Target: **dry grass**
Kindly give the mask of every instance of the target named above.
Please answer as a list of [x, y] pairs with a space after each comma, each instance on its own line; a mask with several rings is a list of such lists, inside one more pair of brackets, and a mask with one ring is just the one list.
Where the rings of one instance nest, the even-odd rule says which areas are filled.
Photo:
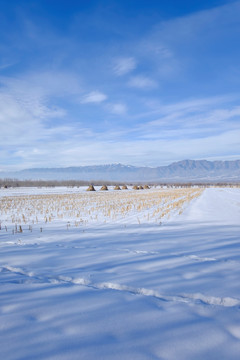
[[0, 199], [0, 207], [1, 229], [12, 224], [15, 232], [22, 232], [24, 228], [30, 230], [37, 225], [43, 227], [43, 223], [47, 224], [54, 222], [65, 222], [71, 226], [79, 226], [83, 224], [98, 223], [103, 223], [111, 221], [129, 222], [134, 221], [140, 223], [152, 221], [159, 222], [164, 218], [168, 217], [170, 213], [175, 212], [181, 213], [188, 202], [197, 197], [202, 193], [203, 189], [195, 188], [188, 188], [184, 189], [150, 189], [146, 192], [141, 190], [137, 191], [131, 190], [124, 192], [120, 191], [114, 192], [82, 192], [71, 194], [58, 194], [14, 196], [4, 197]]

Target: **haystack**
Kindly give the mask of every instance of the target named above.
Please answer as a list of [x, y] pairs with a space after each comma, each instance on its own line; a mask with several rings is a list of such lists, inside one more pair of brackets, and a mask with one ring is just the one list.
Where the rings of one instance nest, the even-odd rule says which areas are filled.
[[105, 185], [103, 185], [100, 190], [105, 191], [109, 190], [107, 189], [109, 188]]
[[90, 185], [86, 191], [95, 191], [95, 189], [93, 185]]
[[125, 185], [123, 185], [122, 188], [122, 190], [127, 190], [129, 188]]
[[140, 184], [139, 189], [141, 189], [142, 191], [143, 187], [142, 184], [141, 186]]
[[121, 190], [120, 186], [116, 185], [114, 188], [114, 190]]
[[144, 185], [144, 189], [149, 189], [151, 188], [147, 185]]
[[133, 188], [133, 190], [139, 190], [139, 187], [136, 185], [134, 185]]

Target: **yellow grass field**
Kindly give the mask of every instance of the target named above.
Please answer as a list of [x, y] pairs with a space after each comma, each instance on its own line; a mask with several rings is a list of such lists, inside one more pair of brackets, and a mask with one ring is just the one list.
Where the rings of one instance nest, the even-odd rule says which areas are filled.
[[154, 189], [134, 191], [135, 190], [101, 192], [99, 191], [91, 193], [87, 192], [82, 192], [67, 194], [22, 195], [16, 196], [8, 196], [0, 198], [0, 206], [1, 226], [13, 226], [17, 232], [21, 225], [21, 230], [25, 227], [47, 224], [54, 222], [66, 222], [67, 226], [78, 226], [85, 224], [96, 222], [103, 223], [116, 221], [126, 223], [131, 219], [131, 222], [145, 223], [148, 222], [159, 222], [163, 219], [168, 217], [170, 213], [181, 213], [187, 204], [202, 193], [203, 189], [197, 188], [183, 188], [179, 189]]

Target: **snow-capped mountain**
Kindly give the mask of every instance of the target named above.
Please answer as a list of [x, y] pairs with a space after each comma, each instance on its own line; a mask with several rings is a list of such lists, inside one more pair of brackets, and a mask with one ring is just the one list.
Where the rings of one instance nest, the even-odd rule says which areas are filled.
[[153, 167], [141, 167], [119, 164], [84, 166], [60, 168], [35, 168], [18, 171], [16, 172], [0, 173], [0, 178], [15, 178], [20, 180], [27, 179], [35, 180], [39, 179], [44, 180], [85, 180], [89, 181], [93, 180], [126, 181], [199, 181], [223, 181], [232, 180], [240, 181], [240, 160], [230, 161], [218, 161], [196, 160], [182, 160], [184, 161], [175, 162], [167, 166]]

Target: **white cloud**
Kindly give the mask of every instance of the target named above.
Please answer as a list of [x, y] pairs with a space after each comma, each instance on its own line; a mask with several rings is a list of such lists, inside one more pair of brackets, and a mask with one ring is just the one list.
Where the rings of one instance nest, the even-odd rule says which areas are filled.
[[135, 76], [130, 79], [128, 83], [128, 86], [137, 88], [142, 89], [150, 89], [155, 88], [158, 86], [157, 82], [148, 77], [144, 76]]
[[52, 96], [56, 97], [77, 96], [82, 93], [82, 89], [80, 85], [79, 81], [74, 73], [63, 71], [39, 71], [32, 73], [34, 72], [27, 73], [21, 76], [15, 77], [8, 77], [0, 76], [0, 84], [9, 92], [19, 97], [27, 99], [29, 98], [36, 97], [40, 99], [47, 98]]
[[107, 99], [107, 95], [98, 91], [93, 91], [89, 93], [82, 98], [81, 103], [85, 104], [86, 103], [100, 103], [106, 100]]
[[113, 69], [115, 74], [118, 76], [121, 76], [126, 74], [132, 71], [136, 68], [137, 64], [135, 59], [132, 57], [127, 57], [125, 58], [120, 58], [116, 60], [115, 59], [115, 64]]
[[107, 107], [111, 113], [118, 115], [122, 115], [126, 113], [127, 112], [127, 108], [125, 104], [121, 103], [115, 103], [113, 104], [108, 104]]
[[0, 91], [0, 125], [1, 129], [0, 136], [0, 143], [8, 149], [18, 148], [22, 146], [26, 147], [31, 146], [40, 141], [46, 145], [45, 140], [52, 138], [58, 134], [62, 133], [62, 130], [66, 133], [66, 128], [60, 130], [59, 132], [59, 127], [56, 123], [52, 129], [47, 125], [48, 119], [57, 118], [61, 118], [65, 115], [65, 111], [62, 109], [53, 109], [49, 108], [40, 102], [35, 102], [31, 101], [27, 104], [19, 99], [9, 94], [2, 94]]
[[40, 125], [42, 121], [50, 120], [54, 118], [57, 119], [63, 118], [67, 113], [65, 109], [57, 105], [57, 99], [64, 97], [66, 99], [77, 102], [80, 94], [82, 90], [76, 77], [69, 73], [62, 71], [61, 73], [55, 72], [41, 72], [39, 71], [35, 73], [30, 73], [17, 77], [12, 77], [0, 76], [0, 121], [10, 124], [14, 122], [16, 127], [16, 123], [23, 124], [29, 121], [33, 123], [37, 121]]
[[[63, 125], [57, 124], [50, 128], [46, 124], [45, 119], [35, 116], [36, 110], [32, 112], [30, 106], [24, 106], [22, 102], [17, 101], [14, 96], [0, 94], [0, 122], [1, 126], [0, 141], [5, 150], [0, 152], [0, 157], [7, 160], [0, 165], [2, 169], [38, 167], [50, 167], [73, 166], [119, 162], [127, 164], [156, 166], [170, 163], [174, 161], [189, 158], [197, 159], [204, 158], [214, 160], [215, 158], [226, 159], [237, 158], [240, 153], [239, 132], [239, 123], [236, 119], [240, 116], [240, 108], [223, 102], [224, 98], [194, 99], [175, 104], [163, 105], [161, 109], [162, 118], [146, 123], [140, 127], [137, 122], [132, 126], [126, 125], [117, 130], [112, 128], [99, 132], [93, 129], [82, 128], [79, 123], [71, 123]], [[109, 103], [105, 105], [108, 111], [120, 115], [126, 113], [126, 106], [122, 103]]]
[[[196, 139], [191, 139], [187, 141], [184, 139], [164, 139], [146, 140], [140, 139], [128, 140], [112, 139], [109, 133], [99, 135], [95, 134], [95, 140], [86, 138], [81, 141], [66, 141], [61, 148], [61, 145], [56, 153], [55, 149], [58, 144], [56, 143], [52, 144], [46, 154], [51, 162], [54, 166], [85, 165], [89, 165], [118, 162], [134, 165], [145, 165], [156, 166], [170, 163], [174, 161], [181, 160], [186, 158], [199, 159], [214, 159], [221, 154], [221, 159], [233, 159], [230, 155], [230, 149], [240, 156], [240, 147], [239, 143], [240, 131], [230, 131], [222, 134]], [[44, 164], [44, 160], [41, 154], [38, 159], [40, 164]], [[28, 153], [29, 160], [32, 155]], [[36, 155], [32, 158], [36, 161]]]
[[1, 71], [14, 65], [15, 65], [16, 62], [3, 62], [1, 63], [0, 64], [0, 71]]
[[[209, 80], [213, 75], [217, 81], [222, 78], [222, 84], [229, 81], [234, 76], [233, 71], [238, 71], [238, 56], [233, 44], [237, 43], [237, 39], [239, 36], [239, 23], [240, 1], [224, 1], [226, 4], [220, 4], [207, 9], [189, 13], [182, 16], [175, 16], [161, 21], [150, 30], [136, 45], [138, 53], [138, 57], [148, 62], [155, 70], [155, 74], [161, 82], [170, 79], [175, 82], [187, 80], [192, 81], [193, 77], [189, 78], [189, 74], [193, 72], [199, 77], [199, 81], [203, 80], [200, 74], [209, 73]], [[169, 91], [167, 82], [166, 90]]]
[[212, 127], [217, 131], [218, 131], [223, 127], [227, 129], [234, 125], [235, 119], [240, 117], [240, 107], [231, 104], [231, 100], [228, 104], [227, 98], [222, 97], [216, 98], [203, 99], [186, 101], [170, 105], [161, 106], [158, 112], [161, 116], [156, 120], [154, 120], [147, 123], [148, 126], [154, 126], [171, 125], [172, 127], [179, 128], [179, 126], [187, 127], [191, 128], [195, 127], [197, 129], [204, 125], [205, 132]]
[[[65, 73], [60, 74], [55, 82], [56, 73], [52, 74], [44, 72], [41, 77], [39, 72], [35, 74], [28, 74], [24, 77], [13, 78], [5, 77], [0, 77], [0, 142], [5, 151], [8, 155], [3, 157], [1, 160], [7, 162], [7, 166], [11, 166], [15, 162], [15, 167], [19, 167], [29, 157], [37, 155], [33, 150], [40, 147], [46, 152], [50, 151], [49, 143], [55, 141], [63, 136], [71, 135], [72, 127], [60, 125], [63, 121], [66, 114], [66, 110], [54, 104], [55, 100], [63, 95], [71, 100], [74, 94], [78, 98], [80, 90], [77, 83], [72, 76]], [[44, 155], [43, 159], [48, 158]], [[13, 163], [12, 158], [15, 159]]]

